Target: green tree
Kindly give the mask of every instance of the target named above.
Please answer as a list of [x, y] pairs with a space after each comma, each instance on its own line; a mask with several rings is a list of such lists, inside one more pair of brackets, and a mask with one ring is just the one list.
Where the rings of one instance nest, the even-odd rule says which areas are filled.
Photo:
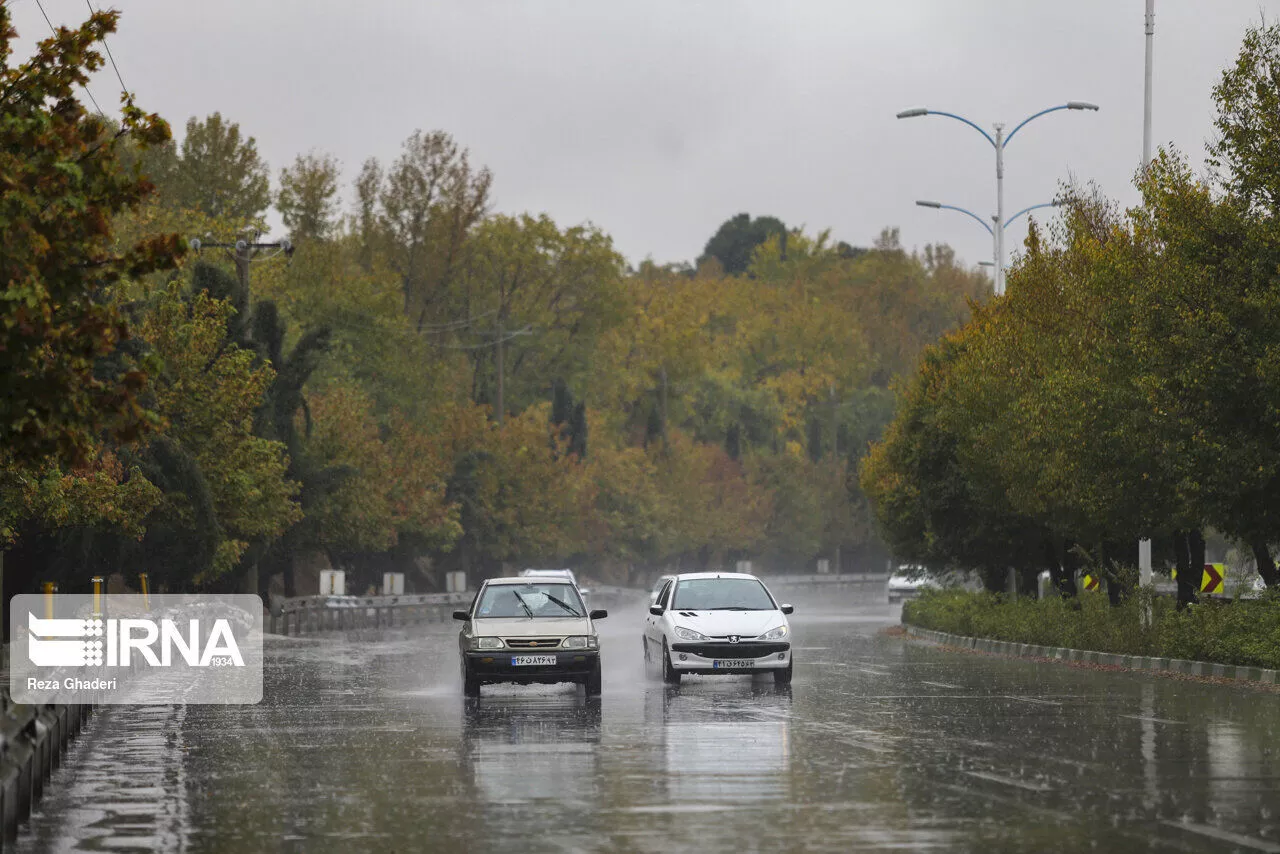
[[[33, 59], [15, 64], [10, 10], [0, 7], [0, 90], [6, 94], [0, 125], [0, 175], [4, 175], [4, 191], [0, 195], [0, 224], [6, 249], [0, 254], [0, 278], [7, 286], [0, 308], [0, 446], [11, 459], [34, 463], [50, 453], [65, 459], [85, 458], [103, 433], [116, 440], [133, 440], [157, 423], [140, 403], [149, 366], [117, 351], [131, 337], [130, 325], [111, 293], [119, 280], [173, 267], [180, 252], [175, 235], [153, 235], [121, 248], [113, 240], [112, 221], [118, 214], [137, 207], [152, 189], [149, 182], [121, 164], [121, 139], [128, 134], [139, 148], [160, 145], [168, 139], [168, 126], [155, 115], [143, 113], [127, 98], [118, 130], [85, 111], [75, 93], [104, 62], [95, 47], [116, 29], [118, 13], [96, 13], [78, 29], [63, 29], [38, 43]], [[100, 358], [114, 353], [122, 357], [105, 364]]]
[[753, 218], [748, 213], [741, 213], [724, 221], [707, 243], [699, 263], [706, 259], [717, 258], [725, 274], [736, 275], [745, 273], [750, 265], [756, 248], [775, 236], [781, 240], [784, 254], [787, 234], [786, 228], [783, 222], [771, 216]]
[[293, 165], [282, 170], [276, 205], [293, 242], [323, 240], [331, 237], [337, 225], [338, 205], [337, 197], [340, 166], [333, 156], [313, 153], [297, 156]]
[[180, 146], [168, 146], [143, 159], [143, 167], [158, 186], [161, 200], [171, 208], [198, 211], [208, 217], [236, 222], [239, 226], [260, 223], [271, 202], [268, 166], [259, 155], [254, 137], [243, 135], [238, 123], [227, 121], [216, 111], [202, 120], [192, 116], [186, 123], [185, 134]]

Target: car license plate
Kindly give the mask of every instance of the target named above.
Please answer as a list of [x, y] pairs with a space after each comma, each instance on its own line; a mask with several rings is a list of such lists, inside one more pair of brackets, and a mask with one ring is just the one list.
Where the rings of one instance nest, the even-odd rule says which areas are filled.
[[713, 669], [728, 668], [748, 668], [754, 666], [754, 660], [750, 659], [732, 659], [728, 660], [713, 660]]
[[524, 655], [520, 656], [513, 656], [511, 662], [513, 666], [548, 665], [555, 665], [557, 662], [557, 655]]

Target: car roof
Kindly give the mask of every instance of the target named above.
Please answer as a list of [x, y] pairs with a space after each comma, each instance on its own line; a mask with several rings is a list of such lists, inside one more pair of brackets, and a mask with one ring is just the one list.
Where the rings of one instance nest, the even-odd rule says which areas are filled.
[[[488, 579], [483, 583], [491, 585], [525, 585], [533, 583], [538, 583], [542, 584], [551, 583], [558, 583], [566, 585], [571, 585], [572, 583], [566, 576], [554, 575], [552, 576], [529, 576], [507, 577], [497, 577]], [[537, 578], [536, 582], [531, 579]]]
[[755, 576], [747, 573], [727, 572], [697, 572], [695, 573], [682, 573], [672, 576], [678, 580], [686, 580], [709, 579], [721, 578], [730, 579], [743, 579], [760, 580]]
[[571, 569], [543, 569], [529, 568], [521, 571], [521, 576], [526, 577], [543, 575], [545, 576], [568, 577], [572, 577], [573, 573]]

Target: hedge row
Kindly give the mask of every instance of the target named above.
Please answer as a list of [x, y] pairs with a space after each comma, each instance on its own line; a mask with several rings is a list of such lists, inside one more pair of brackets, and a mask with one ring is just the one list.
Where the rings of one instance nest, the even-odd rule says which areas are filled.
[[[1228, 601], [1210, 600], [1178, 611], [1170, 598], [1141, 593], [1114, 607], [1103, 595], [1087, 594], [1073, 600], [1008, 598], [1004, 595], [960, 590], [930, 590], [904, 605], [903, 622], [923, 628], [974, 637], [1094, 651], [1280, 669], [1280, 597], [1273, 593], [1259, 599]], [[1144, 610], [1150, 610], [1150, 622], [1142, 620]]]

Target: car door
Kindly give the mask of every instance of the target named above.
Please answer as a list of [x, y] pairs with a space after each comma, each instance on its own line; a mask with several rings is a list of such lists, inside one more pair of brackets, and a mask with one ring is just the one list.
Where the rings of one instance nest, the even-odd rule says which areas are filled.
[[[647, 643], [652, 644], [656, 651], [660, 651], [663, 638], [662, 617], [650, 613], [646, 615], [645, 637]], [[654, 606], [666, 609], [673, 586], [673, 581], [669, 580], [662, 587], [655, 602]]]

